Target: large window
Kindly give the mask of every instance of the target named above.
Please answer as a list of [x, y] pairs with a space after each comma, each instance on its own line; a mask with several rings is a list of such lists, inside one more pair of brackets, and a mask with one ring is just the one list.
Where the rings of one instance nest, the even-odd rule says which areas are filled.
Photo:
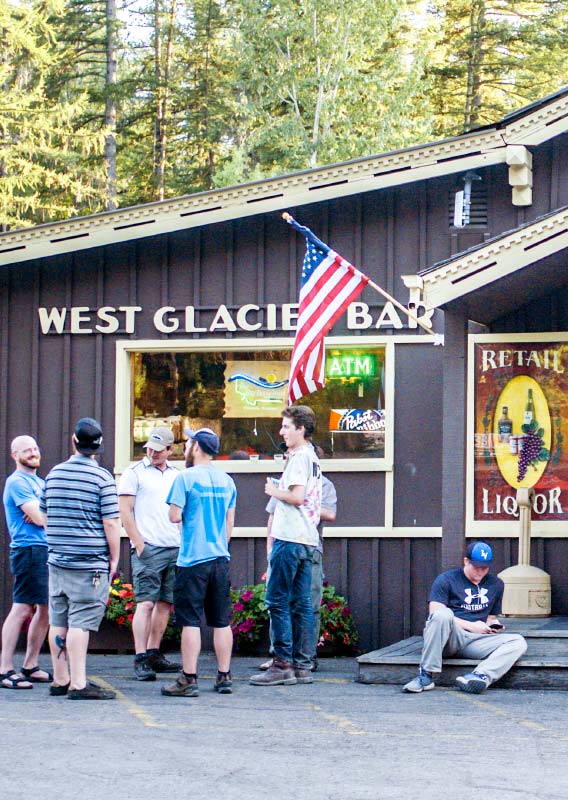
[[[129, 461], [143, 457], [143, 446], [151, 430], [159, 424], [171, 425], [175, 437], [174, 458], [182, 459], [186, 428], [210, 427], [219, 434], [222, 443], [221, 460], [279, 461], [282, 453], [280, 435], [281, 411], [286, 405], [290, 350], [278, 341], [278, 348], [250, 349], [250, 343], [223, 343], [224, 349], [184, 346], [172, 342], [166, 347], [136, 347], [136, 342], [130, 342], [127, 353], [130, 387], [127, 400], [130, 407]], [[347, 344], [333, 342], [326, 344], [326, 388], [303, 399], [316, 412], [317, 428], [314, 440], [322, 449], [326, 459], [386, 459], [386, 431], [392, 424], [387, 387], [387, 347], [382, 344], [361, 343], [356, 339]]]

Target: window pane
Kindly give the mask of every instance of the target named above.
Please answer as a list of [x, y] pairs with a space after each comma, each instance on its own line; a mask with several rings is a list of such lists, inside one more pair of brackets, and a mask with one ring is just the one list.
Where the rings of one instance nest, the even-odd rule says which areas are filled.
[[[132, 353], [133, 443], [131, 457], [136, 460], [143, 456], [143, 446], [151, 430], [159, 424], [170, 424], [175, 436], [174, 458], [183, 459], [184, 429], [210, 426], [221, 438], [221, 458], [244, 458], [257, 455], [261, 458], [271, 458], [280, 452], [280, 412], [286, 405], [290, 350], [256, 351], [233, 350], [228, 352], [196, 352]], [[314, 439], [323, 449], [326, 458], [384, 457], [384, 388], [385, 348], [328, 348], [326, 360], [326, 387], [302, 400], [316, 412], [317, 428]]]

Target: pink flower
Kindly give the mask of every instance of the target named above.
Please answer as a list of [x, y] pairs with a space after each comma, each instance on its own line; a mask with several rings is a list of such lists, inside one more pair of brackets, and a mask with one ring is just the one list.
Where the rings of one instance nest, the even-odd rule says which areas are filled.
[[233, 604], [233, 610], [236, 611], [242, 611], [244, 608], [243, 602], [237, 601]]
[[246, 602], [247, 602], [253, 597], [253, 593], [251, 590], [247, 590], [241, 594], [241, 599]]
[[350, 608], [347, 606], [343, 608], [341, 614], [342, 617], [347, 617], [351, 615]]

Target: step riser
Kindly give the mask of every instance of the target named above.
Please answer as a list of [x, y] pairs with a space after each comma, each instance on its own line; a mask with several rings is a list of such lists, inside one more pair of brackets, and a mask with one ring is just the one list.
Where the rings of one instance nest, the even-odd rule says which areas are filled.
[[[564, 691], [568, 689], [568, 668], [533, 668], [513, 667], [504, 677], [490, 688], [553, 690]], [[416, 667], [406, 668], [401, 666], [389, 667], [364, 665], [359, 670], [358, 682], [365, 684], [386, 684], [402, 686], [415, 677], [417, 673]], [[457, 667], [445, 667], [442, 673], [435, 678], [436, 686], [457, 688], [456, 678], [471, 670], [470, 668]]]

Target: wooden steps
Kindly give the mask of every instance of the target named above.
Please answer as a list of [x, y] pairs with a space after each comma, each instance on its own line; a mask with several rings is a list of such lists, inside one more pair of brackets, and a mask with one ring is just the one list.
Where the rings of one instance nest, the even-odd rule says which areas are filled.
[[[523, 634], [528, 644], [527, 654], [494, 686], [502, 688], [562, 690], [568, 689], [568, 617], [551, 617], [543, 619], [502, 618], [508, 632]], [[414, 636], [383, 648], [357, 657], [359, 671], [357, 680], [362, 683], [392, 684], [403, 685], [416, 676], [422, 649], [422, 636]], [[455, 677], [469, 671], [478, 663], [469, 659], [455, 658], [444, 660], [442, 674], [436, 678], [436, 684], [442, 686], [455, 686]]]

